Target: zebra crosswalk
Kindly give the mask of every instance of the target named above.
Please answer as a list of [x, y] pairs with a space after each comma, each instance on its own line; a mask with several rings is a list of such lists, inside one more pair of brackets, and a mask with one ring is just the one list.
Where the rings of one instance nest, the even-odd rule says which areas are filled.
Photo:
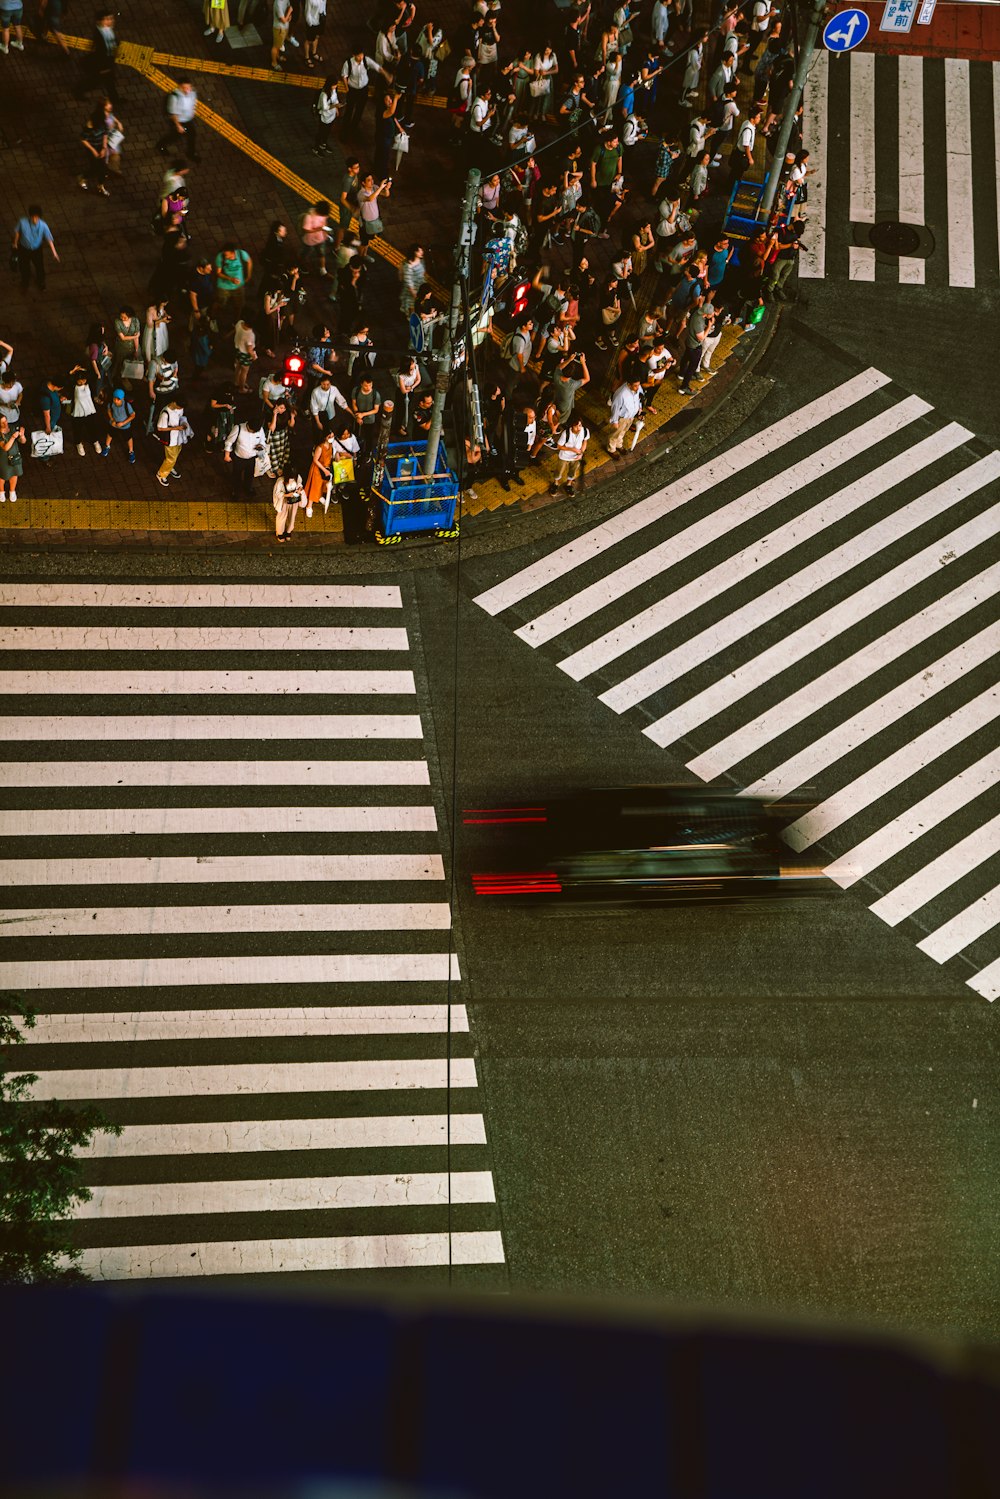
[[93, 1198], [78, 1208], [72, 1230], [86, 1272], [97, 1278], [367, 1274], [430, 1277], [460, 1273], [469, 1284], [496, 1284], [504, 1257], [468, 1015], [462, 1004], [438, 826], [399, 588], [276, 584], [1, 584], [0, 876], [5, 898], [0, 984], [37, 1012], [17, 1063], [38, 1076], [33, 1097], [95, 1102], [124, 1132], [98, 1135], [82, 1161]]
[[[834, 57], [824, 51], [815, 56], [806, 93], [803, 135], [814, 174], [809, 180], [808, 230], [799, 263], [799, 276], [968, 288], [1000, 285], [1000, 62], [885, 56], [856, 52]], [[888, 221], [915, 228], [911, 250], [897, 259], [878, 253], [866, 240], [864, 227]]]
[[756, 795], [773, 800], [809, 787], [816, 804], [787, 831], [792, 847], [821, 849], [829, 875], [843, 887], [863, 884], [871, 909], [889, 926], [912, 919], [921, 950], [955, 968], [981, 996], [1000, 997], [1000, 753], [996, 748], [1000, 701], [1000, 454], [869, 368], [819, 395], [669, 485], [479, 591], [474, 601], [489, 614], [504, 618], [526, 645], [551, 651], [568, 677], [594, 686], [602, 703], [619, 715], [632, 713], [656, 745], [683, 755], [689, 772], [706, 781], [728, 776]]

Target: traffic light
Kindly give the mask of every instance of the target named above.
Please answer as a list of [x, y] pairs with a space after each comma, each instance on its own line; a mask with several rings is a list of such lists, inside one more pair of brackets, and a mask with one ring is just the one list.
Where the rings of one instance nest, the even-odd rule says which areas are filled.
[[301, 389], [305, 381], [305, 359], [300, 353], [294, 352], [284, 357], [282, 376], [282, 383], [286, 388]]
[[511, 289], [509, 315], [513, 323], [519, 322], [526, 312], [531, 288], [531, 281], [527, 278], [521, 278], [514, 283]]

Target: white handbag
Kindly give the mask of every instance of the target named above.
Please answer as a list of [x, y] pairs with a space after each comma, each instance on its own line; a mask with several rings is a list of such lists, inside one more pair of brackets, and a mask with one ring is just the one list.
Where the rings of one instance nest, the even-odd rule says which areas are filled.
[[64, 453], [64, 439], [62, 429], [57, 427], [52, 431], [36, 430], [31, 433], [31, 457], [44, 460]]

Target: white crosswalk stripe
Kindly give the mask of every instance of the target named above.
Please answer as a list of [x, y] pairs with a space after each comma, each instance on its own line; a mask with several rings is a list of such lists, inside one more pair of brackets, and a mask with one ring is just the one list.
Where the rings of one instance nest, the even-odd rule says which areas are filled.
[[504, 1257], [469, 1022], [460, 987], [434, 799], [399, 588], [366, 585], [1, 583], [0, 878], [5, 898], [0, 982], [37, 1013], [17, 1057], [37, 1078], [32, 1097], [95, 1102], [124, 1132], [98, 1135], [81, 1156], [94, 1195], [75, 1212], [72, 1230], [86, 1272], [99, 1278], [417, 1271], [501, 1276]]
[[[812, 66], [806, 94], [803, 137], [814, 173], [810, 180], [806, 245], [799, 258], [799, 275], [806, 279], [831, 278], [973, 288], [1000, 283], [1000, 63], [854, 52], [837, 58], [820, 51]], [[918, 227], [922, 243], [898, 259], [878, 252], [865, 241], [864, 228], [887, 220]], [[992, 108], [973, 105], [987, 96], [992, 98]]]
[[475, 595], [482, 607], [505, 618], [522, 641], [552, 652], [568, 676], [592, 682], [601, 701], [619, 714], [632, 714], [653, 742], [684, 756], [688, 770], [706, 781], [727, 775], [755, 795], [776, 799], [794, 794], [813, 803], [786, 832], [797, 851], [818, 845], [832, 881], [864, 888], [872, 911], [890, 926], [914, 918], [921, 948], [990, 999], [1000, 994], [1000, 894], [1000, 763], [994, 728], [1000, 715], [1000, 455], [922, 402], [890, 390], [870, 372], [865, 394], [819, 424], [794, 418], [823, 409], [821, 396], [756, 435], [790, 433], [779, 447], [749, 438], [738, 447], [752, 456], [728, 473], [715, 460]]

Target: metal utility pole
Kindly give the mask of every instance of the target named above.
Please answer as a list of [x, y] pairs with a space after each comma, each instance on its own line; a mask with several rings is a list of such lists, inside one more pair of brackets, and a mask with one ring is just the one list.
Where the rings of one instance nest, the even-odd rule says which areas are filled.
[[459, 236], [455, 251], [451, 306], [442, 355], [438, 365], [434, 401], [422, 472], [424, 478], [429, 479], [434, 475], [443, 424], [444, 409], [454, 367], [454, 354], [462, 321], [463, 303], [463, 283], [467, 282], [470, 270], [475, 214], [481, 178], [480, 169], [473, 167], [468, 171], [463, 202]]
[[766, 221], [772, 209], [780, 179], [796, 112], [800, 104], [818, 39], [824, 23], [826, 8], [825, 0], [816, 0], [801, 46], [792, 88], [785, 105], [772, 159], [772, 166], [767, 185], [758, 209], [758, 217]]

